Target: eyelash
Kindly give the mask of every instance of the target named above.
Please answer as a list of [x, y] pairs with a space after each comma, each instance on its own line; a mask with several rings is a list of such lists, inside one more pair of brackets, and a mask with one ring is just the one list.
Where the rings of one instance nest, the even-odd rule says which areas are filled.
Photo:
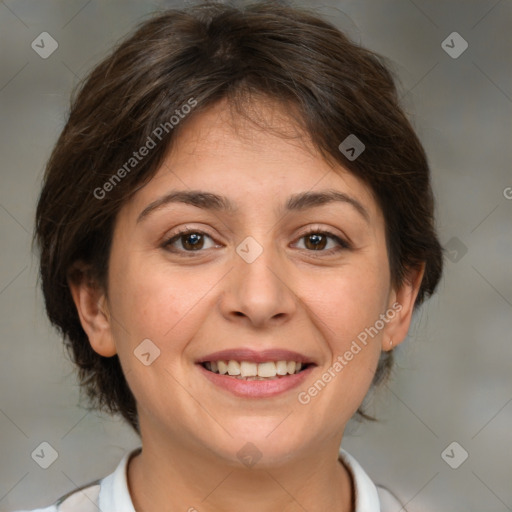
[[[317, 250], [319, 251], [304, 249], [308, 252], [313, 253], [320, 253], [327, 256], [335, 254], [343, 250], [351, 249], [351, 245], [347, 241], [332, 233], [331, 232], [315, 228], [312, 228], [298, 238], [300, 240], [314, 234], [318, 234], [326, 236], [339, 244], [339, 246], [328, 250]], [[171, 248], [171, 245], [182, 237], [189, 234], [197, 234], [209, 237], [213, 240], [213, 238], [207, 233], [203, 231], [195, 229], [184, 229], [174, 234], [162, 244], [162, 248], [177, 254], [188, 255], [185, 257], [194, 257], [196, 252], [197, 253], [203, 252], [203, 250], [190, 251]]]

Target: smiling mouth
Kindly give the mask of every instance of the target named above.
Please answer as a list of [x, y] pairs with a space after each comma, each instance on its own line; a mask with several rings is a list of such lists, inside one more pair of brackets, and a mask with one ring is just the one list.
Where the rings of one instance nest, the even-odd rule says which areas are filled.
[[256, 363], [251, 361], [220, 360], [218, 361], [208, 361], [200, 363], [205, 369], [213, 373], [241, 380], [274, 380], [297, 374], [314, 365], [312, 364], [306, 364], [294, 361], [269, 361], [260, 363]]

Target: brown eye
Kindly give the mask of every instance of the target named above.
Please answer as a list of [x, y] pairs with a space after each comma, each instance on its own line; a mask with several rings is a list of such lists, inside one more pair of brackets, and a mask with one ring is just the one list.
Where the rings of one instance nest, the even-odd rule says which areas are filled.
[[314, 233], [308, 235], [304, 237], [306, 241], [305, 245], [308, 249], [315, 250], [323, 250], [327, 244], [327, 237], [322, 233]]
[[185, 230], [174, 235], [161, 246], [172, 252], [196, 252], [215, 246], [212, 243], [210, 247], [205, 247], [206, 238], [213, 241], [209, 235], [203, 232], [195, 230]]
[[191, 234], [181, 235], [180, 237], [182, 241], [182, 246], [187, 250], [197, 250], [202, 248], [204, 244], [204, 239], [202, 234], [198, 233], [189, 233]]
[[[301, 236], [299, 240], [304, 240], [304, 247], [308, 252], [317, 251], [325, 255], [336, 253], [344, 249], [350, 249], [350, 244], [346, 241], [330, 232], [326, 232], [316, 229]], [[334, 242], [333, 246], [327, 248], [330, 241]]]

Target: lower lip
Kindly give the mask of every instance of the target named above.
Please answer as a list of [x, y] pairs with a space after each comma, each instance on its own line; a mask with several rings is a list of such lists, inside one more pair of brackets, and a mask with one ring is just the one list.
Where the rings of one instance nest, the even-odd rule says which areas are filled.
[[217, 386], [226, 390], [239, 397], [248, 398], [266, 398], [276, 396], [292, 389], [300, 385], [310, 374], [314, 367], [313, 365], [298, 373], [271, 380], [244, 380], [212, 372], [204, 368], [201, 364], [196, 364], [204, 376]]

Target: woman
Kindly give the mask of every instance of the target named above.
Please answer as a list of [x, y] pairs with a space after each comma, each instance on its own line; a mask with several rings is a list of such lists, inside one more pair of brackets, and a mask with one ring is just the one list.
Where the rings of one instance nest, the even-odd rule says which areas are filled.
[[394, 82], [381, 57], [350, 42], [337, 28], [303, 10], [259, 2], [240, 9], [213, 3], [186, 9], [167, 11], [144, 23], [90, 74], [73, 101], [70, 116], [49, 161], [36, 215], [36, 239], [40, 249], [42, 286], [49, 318], [63, 333], [79, 371], [80, 381], [95, 406], [121, 414], [141, 437], [141, 447], [125, 456], [114, 473], [67, 495], [42, 511], [79, 511], [228, 510], [373, 512], [400, 508], [390, 493], [374, 485], [357, 461], [340, 447], [346, 424], [354, 414], [365, 415], [360, 406], [369, 388], [385, 380], [392, 365], [392, 349], [405, 339], [414, 310], [435, 290], [442, 271], [441, 248], [435, 233], [429, 167], [422, 147], [399, 105]]

